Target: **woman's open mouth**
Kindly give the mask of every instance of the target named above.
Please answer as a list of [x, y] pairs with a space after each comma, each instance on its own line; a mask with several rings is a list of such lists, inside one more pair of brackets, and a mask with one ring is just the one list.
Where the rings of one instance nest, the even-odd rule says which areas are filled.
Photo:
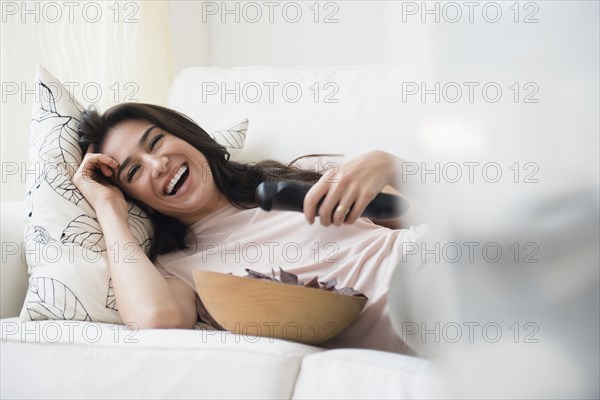
[[189, 175], [189, 171], [188, 166], [184, 164], [178, 170], [167, 186], [165, 190], [165, 194], [171, 196], [176, 194], [180, 189], [183, 185], [187, 179]]

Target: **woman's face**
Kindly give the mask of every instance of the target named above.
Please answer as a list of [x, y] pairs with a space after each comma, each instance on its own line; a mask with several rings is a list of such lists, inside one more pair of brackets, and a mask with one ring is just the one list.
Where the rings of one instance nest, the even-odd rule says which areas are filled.
[[108, 132], [102, 147], [101, 151], [116, 160], [120, 164], [113, 171], [117, 186], [130, 195], [162, 214], [178, 219], [185, 224], [190, 225], [228, 203], [226, 199], [216, 186], [209, 166], [204, 155], [189, 143], [160, 129], [147, 121], [140, 120], [122, 121]]

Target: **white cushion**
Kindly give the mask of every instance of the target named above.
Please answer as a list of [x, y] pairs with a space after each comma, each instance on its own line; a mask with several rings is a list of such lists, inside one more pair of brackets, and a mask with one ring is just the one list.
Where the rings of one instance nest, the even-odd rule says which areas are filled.
[[291, 398], [303, 356], [323, 351], [315, 347], [275, 339], [236, 335], [221, 331], [179, 330], [159, 330], [127, 331], [123, 325], [73, 321], [20, 321], [16, 318], [2, 320], [1, 367], [2, 375], [1, 398], [239, 398]]
[[171, 86], [168, 103], [170, 107], [183, 112], [195, 120], [206, 130], [218, 128], [232, 119], [247, 117], [252, 121], [241, 160], [254, 162], [269, 158], [287, 162], [301, 155], [315, 153], [343, 153], [350, 157], [377, 148], [410, 159], [420, 159], [421, 146], [415, 134], [419, 120], [416, 116], [419, 107], [415, 102], [405, 103], [401, 102], [402, 84], [407, 75], [399, 67], [387, 66], [363, 66], [359, 67], [320, 68], [294, 68], [286, 69], [250, 67], [227, 69], [194, 67], [182, 71]]
[[293, 398], [298, 399], [373, 399], [424, 398], [430, 399], [443, 397], [444, 384], [439, 373], [432, 362], [424, 359], [392, 353], [371, 350], [357, 349], [339, 349], [311, 355], [304, 358], [294, 393]]

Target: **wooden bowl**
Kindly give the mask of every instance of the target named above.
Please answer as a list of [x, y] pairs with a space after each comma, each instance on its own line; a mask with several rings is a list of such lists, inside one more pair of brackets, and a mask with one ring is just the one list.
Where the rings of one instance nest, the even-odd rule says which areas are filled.
[[275, 338], [316, 345], [333, 338], [349, 326], [358, 316], [368, 298], [340, 294], [320, 289], [298, 286], [271, 281], [198, 270], [193, 270], [193, 276], [200, 299], [213, 318], [223, 329], [240, 334]]

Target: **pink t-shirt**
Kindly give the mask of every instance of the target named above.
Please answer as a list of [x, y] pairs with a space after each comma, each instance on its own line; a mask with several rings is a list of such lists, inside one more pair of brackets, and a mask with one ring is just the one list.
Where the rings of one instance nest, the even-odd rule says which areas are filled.
[[423, 233], [423, 227], [395, 230], [379, 226], [364, 217], [351, 225], [323, 227], [317, 219], [313, 225], [307, 223], [303, 213], [296, 212], [272, 211], [268, 212], [258, 208], [242, 210], [228, 204], [191, 226], [191, 232], [188, 249], [169, 253], [158, 257], [156, 266], [163, 275], [177, 277], [195, 289], [191, 270], [197, 269], [246, 276], [245, 268], [271, 275], [272, 268], [278, 273], [280, 267], [296, 275], [305, 282], [318, 275], [320, 282], [336, 278], [338, 283], [337, 288], [351, 287], [365, 294], [369, 299], [359, 318], [337, 337], [324, 346], [329, 347], [356, 347], [410, 353], [410, 349], [396, 336], [388, 316], [387, 293], [391, 276], [395, 268], [402, 267], [402, 242], [416, 242]]

